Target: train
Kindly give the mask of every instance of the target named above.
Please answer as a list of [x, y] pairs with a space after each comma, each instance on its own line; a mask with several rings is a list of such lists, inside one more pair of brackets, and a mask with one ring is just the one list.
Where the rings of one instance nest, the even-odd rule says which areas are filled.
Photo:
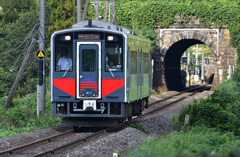
[[151, 94], [152, 84], [151, 40], [143, 37], [136, 36], [133, 30], [125, 27], [107, 22], [89, 19], [75, 24], [70, 29], [66, 29], [54, 32], [51, 37], [51, 66], [50, 75], [51, 101], [53, 108], [53, 116], [60, 117], [62, 125], [68, 126], [103, 127], [111, 127], [116, 125], [121, 122], [141, 114], [145, 107], [148, 107], [148, 99]]

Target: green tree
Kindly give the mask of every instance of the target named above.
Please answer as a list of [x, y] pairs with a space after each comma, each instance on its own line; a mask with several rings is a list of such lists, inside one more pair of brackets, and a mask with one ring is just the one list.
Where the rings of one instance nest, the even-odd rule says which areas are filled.
[[15, 21], [19, 18], [20, 14], [20, 13], [27, 12], [36, 7], [37, 5], [36, 0], [0, 0], [0, 2], [2, 9], [2, 15], [1, 13], [0, 18], [6, 23], [11, 23]]
[[[0, 29], [0, 63], [1, 71], [0, 78], [1, 82], [5, 82], [4, 86], [1, 92], [1, 96], [8, 95], [9, 90], [10, 90], [16, 75], [23, 59], [23, 57], [27, 49], [24, 51], [24, 48], [27, 48], [27, 43], [32, 39], [28, 38], [24, 44], [22, 44], [29, 34], [31, 38], [31, 36], [37, 33], [37, 26], [34, 31], [30, 34], [33, 29], [38, 20], [38, 13], [34, 10], [29, 11], [31, 12], [21, 13], [19, 16], [18, 20], [15, 22], [3, 25]], [[38, 67], [36, 63], [37, 59], [36, 54], [32, 54], [30, 61], [32, 61], [28, 65], [21, 79], [18, 92], [21, 96], [35, 91], [36, 85], [36, 81], [30, 81], [37, 77], [37, 71]], [[38, 52], [36, 48], [34, 52]], [[1, 89], [3, 84], [2, 83], [0, 89]], [[8, 51], [10, 53], [4, 53]]]
[[[50, 39], [51, 34], [55, 31], [61, 30], [64, 29], [71, 28], [73, 24], [75, 24], [77, 21], [77, 13], [76, 0], [46, 0], [48, 11], [49, 14], [47, 18], [49, 18], [49, 25], [47, 28], [46, 39]], [[85, 3], [85, 0], [81, 0], [81, 4], [82, 10], [83, 11]], [[86, 19], [90, 16], [89, 9], [88, 10], [88, 11]]]

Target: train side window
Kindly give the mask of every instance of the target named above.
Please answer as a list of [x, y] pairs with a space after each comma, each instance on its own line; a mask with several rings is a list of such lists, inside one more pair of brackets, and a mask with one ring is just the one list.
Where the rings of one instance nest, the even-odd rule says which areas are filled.
[[105, 59], [105, 71], [110, 71], [108, 70], [115, 72], [122, 72], [123, 66], [123, 57], [122, 48], [117, 45], [114, 47], [106, 47], [105, 56], [106, 56]]
[[137, 52], [135, 51], [131, 51], [131, 74], [137, 74]]
[[150, 65], [149, 60], [149, 54], [148, 53], [144, 53], [144, 60], [143, 58], [144, 62], [143, 73], [146, 74], [150, 73], [149, 72], [149, 63]]
[[56, 67], [55, 71], [64, 71], [69, 70], [67, 71], [72, 71], [72, 53], [69, 52], [73, 52], [68, 48], [62, 47], [58, 47], [56, 48], [55, 63], [55, 69]]

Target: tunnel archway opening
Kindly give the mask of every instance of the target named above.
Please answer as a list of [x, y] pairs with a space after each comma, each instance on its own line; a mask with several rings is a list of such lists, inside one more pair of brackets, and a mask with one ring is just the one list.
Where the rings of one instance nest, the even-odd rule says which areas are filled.
[[166, 83], [168, 90], [182, 91], [184, 88], [185, 90], [185, 86], [182, 80], [181, 71], [181, 58], [184, 52], [189, 48], [194, 45], [198, 44], [202, 44], [206, 45], [202, 41], [194, 39], [183, 39], [173, 44], [168, 50], [164, 58], [165, 73], [165, 77]]

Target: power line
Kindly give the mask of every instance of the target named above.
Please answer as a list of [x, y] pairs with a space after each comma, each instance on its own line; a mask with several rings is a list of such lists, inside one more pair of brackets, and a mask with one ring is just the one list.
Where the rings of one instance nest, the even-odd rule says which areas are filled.
[[10, 70], [10, 72], [12, 72], [14, 67], [15, 67], [19, 59], [23, 53], [30, 44], [30, 41], [29, 41], [23, 50], [19, 55], [17, 59], [16, 59], [14, 64]]
[[19, 59], [22, 54], [30, 44], [30, 40], [28, 43], [20, 54], [17, 59], [16, 59], [14, 64], [8, 72], [8, 73], [7, 77], [2, 85], [2, 86], [0, 90], [1, 92], [8, 79], [11, 71], [12, 73], [13, 71], [13, 69], [16, 65]]
[[[13, 67], [10, 69], [13, 69], [16, 65], [16, 60], [14, 60], [10, 61], [2, 62], [1, 65], [5, 65], [6, 63], [10, 63], [15, 62]], [[25, 47], [19, 55], [17, 59], [17, 61], [25, 50], [26, 50], [27, 46], [29, 46], [30, 42], [30, 39], [29, 41], [26, 45]], [[38, 31], [36, 30], [34, 34], [33, 36], [32, 34], [32, 38], [36, 38], [35, 37]]]
[[14, 49], [8, 52], [4, 52], [0, 53], [0, 55], [5, 54], [7, 54], [12, 52], [16, 50], [25, 43], [30, 36], [38, 25], [40, 24], [39, 21], [40, 20], [38, 20], [31, 32], [29, 34], [21, 44]]
[[[30, 44], [30, 41], [29, 41], [18, 57], [15, 61], [15, 63], [14, 64], [8, 72], [8, 74], [3, 84], [2, 85], [1, 89], [0, 90], [1, 92], [2, 90], [4, 87], [4, 86], [6, 83], [9, 77], [11, 71], [12, 72], [13, 72], [13, 68], [16, 66], [19, 59], [23, 53]], [[36, 31], [32, 37], [36, 37], [35, 36], [38, 31]], [[32, 35], [32, 32], [31, 33]]]

